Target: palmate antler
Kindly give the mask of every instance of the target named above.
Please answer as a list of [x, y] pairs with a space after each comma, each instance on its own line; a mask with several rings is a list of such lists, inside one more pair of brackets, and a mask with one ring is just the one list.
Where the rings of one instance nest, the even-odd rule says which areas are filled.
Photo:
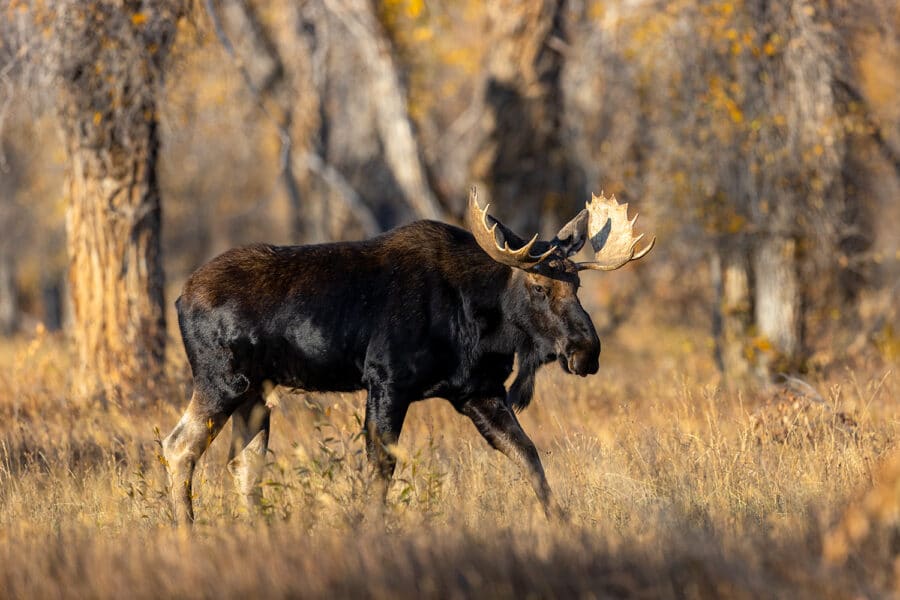
[[645, 235], [633, 236], [633, 228], [637, 215], [629, 221], [627, 213], [628, 204], [619, 204], [614, 195], [607, 199], [602, 192], [599, 197], [592, 194], [592, 200], [585, 205], [589, 213], [588, 230], [589, 241], [595, 253], [595, 261], [577, 263], [578, 270], [599, 270], [608, 271], [620, 268], [629, 262], [644, 257], [653, 247], [656, 240], [655, 235], [646, 247], [636, 252], [636, 245]]
[[[593, 195], [583, 211], [562, 228], [545, 252], [538, 254], [531, 254], [538, 241], [538, 234], [526, 243], [522, 241], [488, 213], [489, 204], [482, 210], [478, 204], [476, 187], [470, 189], [466, 216], [469, 227], [480, 247], [494, 260], [508, 266], [526, 270], [534, 267], [559, 250], [568, 258], [578, 252], [587, 236], [595, 253], [595, 261], [576, 263], [578, 270], [615, 270], [634, 260], [638, 260], [650, 252], [656, 241], [655, 236], [646, 247], [637, 252], [636, 245], [645, 235], [634, 236], [633, 230], [637, 215], [629, 220], [627, 212], [628, 204], [619, 204], [614, 196], [608, 198], [601, 192], [600, 197]], [[510, 248], [510, 239], [519, 248], [515, 249]]]
[[467, 211], [467, 221], [470, 229], [480, 247], [494, 260], [505, 265], [521, 269], [528, 269], [535, 266], [547, 258], [555, 251], [556, 247], [552, 246], [544, 253], [532, 256], [531, 251], [538, 239], [537, 233], [532, 239], [516, 250], [510, 248], [508, 243], [505, 239], [502, 247], [497, 240], [497, 230], [500, 222], [488, 215], [489, 204], [482, 210], [478, 204], [476, 187], [472, 186], [469, 193]]

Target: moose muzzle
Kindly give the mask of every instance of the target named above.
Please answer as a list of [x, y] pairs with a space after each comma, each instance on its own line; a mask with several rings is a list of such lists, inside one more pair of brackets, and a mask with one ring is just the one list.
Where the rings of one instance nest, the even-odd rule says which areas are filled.
[[569, 366], [569, 370], [574, 373], [583, 377], [597, 373], [599, 368], [599, 351], [591, 352], [581, 351], [583, 352], [577, 352], [569, 356], [568, 360]]
[[565, 351], [559, 355], [559, 361], [561, 365], [566, 372], [575, 374], [585, 377], [597, 373], [599, 368], [600, 342], [595, 333], [591, 339], [584, 340], [580, 343], [576, 344], [569, 344]]

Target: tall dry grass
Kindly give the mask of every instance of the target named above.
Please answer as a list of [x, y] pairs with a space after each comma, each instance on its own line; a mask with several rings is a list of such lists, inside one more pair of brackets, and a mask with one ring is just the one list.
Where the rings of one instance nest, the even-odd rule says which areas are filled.
[[505, 458], [489, 449], [470, 424], [439, 399], [412, 407], [400, 444], [401, 462], [383, 515], [371, 503], [360, 432], [363, 396], [281, 394], [266, 473], [264, 514], [253, 522], [240, 512], [225, 467], [225, 442], [216, 441], [198, 471], [197, 525], [191, 534], [172, 529], [158, 444], [183, 409], [188, 381], [182, 360], [172, 358], [172, 399], [146, 408], [77, 406], [66, 397], [71, 362], [63, 340], [43, 333], [0, 346], [0, 588], [4, 597], [236, 597], [240, 596], [489, 597], [878, 597], [900, 593], [898, 510], [900, 506], [900, 458], [889, 459], [898, 440], [896, 366], [876, 359], [765, 390], [725, 390], [716, 380], [704, 345], [692, 331], [657, 332], [652, 343], [629, 326], [605, 345], [600, 375], [585, 379], [566, 376], [552, 365], [541, 375], [535, 403], [520, 418], [542, 452], [548, 478], [570, 516], [570, 523], [547, 522], [524, 477]]

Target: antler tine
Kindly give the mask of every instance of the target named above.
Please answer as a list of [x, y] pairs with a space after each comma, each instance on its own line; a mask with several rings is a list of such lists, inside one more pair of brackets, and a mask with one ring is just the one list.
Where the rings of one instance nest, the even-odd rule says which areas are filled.
[[[654, 236], [646, 247], [641, 250], [641, 251], [636, 253], [630, 260], [637, 260], [648, 254], [653, 248], [656, 242], [656, 237]], [[642, 233], [640, 237], [644, 237]]]
[[587, 269], [608, 271], [620, 268], [631, 261], [639, 259], [648, 254], [657, 241], [655, 235], [648, 245], [639, 251], [635, 251], [637, 245], [645, 234], [634, 236], [633, 230], [638, 214], [629, 220], [627, 213], [628, 203], [619, 204], [614, 195], [607, 199], [602, 191], [599, 197], [592, 194], [592, 199], [587, 204], [589, 215], [588, 233], [597, 261], [577, 263], [579, 270]]
[[[556, 250], [555, 246], [537, 256], [531, 254], [531, 250], [538, 240], [538, 235], [536, 234], [520, 248], [514, 250], [510, 248], [508, 241], [504, 240], [503, 247], [498, 242], [496, 236], [497, 227], [501, 224], [496, 219], [488, 214], [489, 204], [483, 209], [478, 206], [476, 186], [471, 186], [469, 195], [467, 210], [467, 220], [470, 229], [480, 247], [494, 260], [508, 266], [523, 269], [532, 268], [550, 256]], [[488, 219], [494, 220], [493, 225], [489, 225]]]
[[[523, 246], [517, 250], [512, 250], [509, 246], [508, 242], [504, 242], [503, 251], [516, 259], [536, 258], [531, 256], [530, 251], [538, 239], [538, 234], [536, 234]], [[553, 251], [551, 250], [543, 254], [542, 256], [548, 256]]]

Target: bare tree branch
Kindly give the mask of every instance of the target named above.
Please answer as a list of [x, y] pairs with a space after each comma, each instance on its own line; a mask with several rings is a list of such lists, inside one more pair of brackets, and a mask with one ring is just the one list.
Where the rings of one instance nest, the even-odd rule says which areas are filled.
[[354, 188], [339, 171], [325, 161], [319, 154], [309, 151], [294, 156], [293, 149], [293, 140], [290, 133], [292, 113], [288, 107], [282, 120], [275, 117], [266, 105], [263, 95], [270, 92], [284, 76], [284, 66], [276, 46], [265, 34], [249, 6], [241, 2], [240, 7], [251, 24], [251, 28], [257, 36], [264, 38], [260, 44], [276, 66], [261, 87], [256, 85], [246, 65], [238, 54], [220, 19], [213, 0], [206, 0], [206, 9], [209, 14], [217, 37], [225, 50], [234, 61], [244, 82], [264, 116], [272, 122], [277, 129], [281, 145], [280, 156], [280, 170], [285, 180], [285, 186], [291, 202], [298, 209], [301, 201], [298, 187], [293, 172], [298, 166], [316, 174], [335, 191], [357, 220], [367, 235], [373, 235], [379, 232], [380, 228], [370, 209], [364, 203]]
[[370, 210], [354, 189], [338, 170], [328, 163], [317, 153], [309, 151], [296, 156], [293, 161], [295, 165], [309, 170], [317, 175], [333, 189], [338, 192], [341, 198], [354, 216], [367, 236], [377, 235], [381, 229]]
[[[873, 118], [870, 110], [866, 110], [863, 115], [866, 124], [871, 132], [871, 137], [875, 142], [885, 159], [889, 161], [897, 175], [900, 176], [900, 155], [885, 138], [882, 132], [882, 128], [877, 124]], [[851, 100], [865, 105], [868, 104], [866, 100], [856, 86], [844, 79], [836, 79], [835, 83]]]
[[385, 149], [386, 159], [409, 204], [419, 217], [436, 219], [442, 217], [443, 211], [428, 184], [424, 166], [407, 109], [406, 96], [399, 80], [391, 49], [374, 14], [372, 6], [365, 0], [324, 0], [327, 7], [351, 33], [350, 38], [358, 44], [358, 55], [365, 60], [370, 80], [371, 89], [369, 93], [376, 108], [379, 136]]

